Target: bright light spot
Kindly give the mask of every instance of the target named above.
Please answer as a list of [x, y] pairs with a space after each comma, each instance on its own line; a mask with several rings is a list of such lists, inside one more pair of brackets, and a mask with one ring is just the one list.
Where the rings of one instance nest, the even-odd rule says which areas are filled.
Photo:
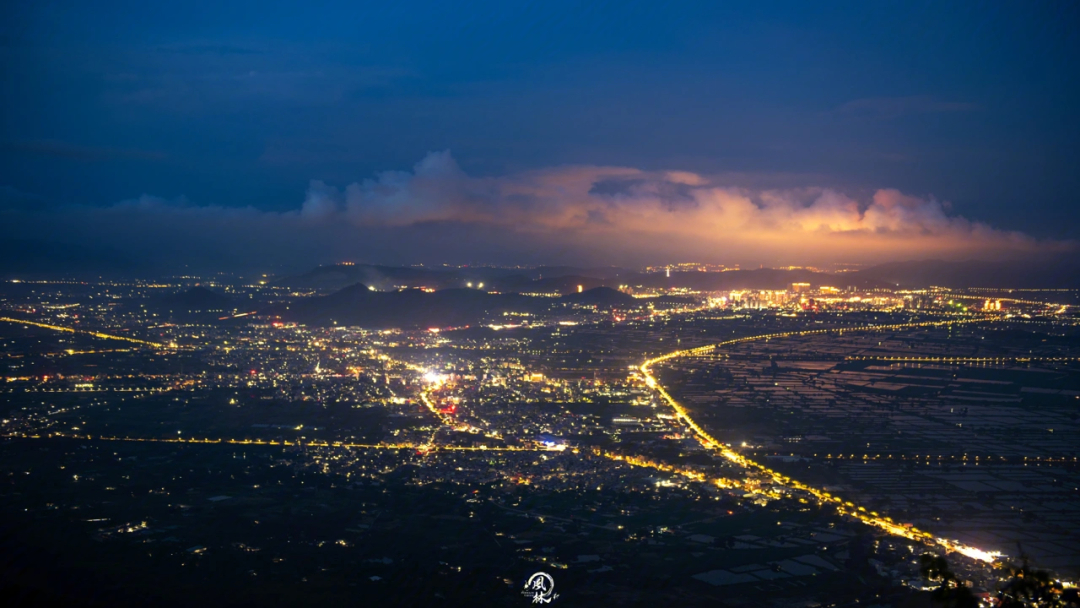
[[966, 546], [958, 546], [953, 547], [957, 552], [974, 559], [986, 562], [993, 562], [998, 557], [1002, 555], [1000, 552], [989, 552], [972, 547]]

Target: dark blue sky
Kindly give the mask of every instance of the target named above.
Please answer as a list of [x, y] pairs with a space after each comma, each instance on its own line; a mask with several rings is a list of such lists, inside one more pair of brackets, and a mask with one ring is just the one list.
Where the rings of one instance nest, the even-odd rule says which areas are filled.
[[572, 2], [186, 2], [168, 6], [145, 2], [12, 2], [0, 8], [0, 205], [26, 236], [45, 238], [43, 213], [69, 214], [71, 205], [105, 207], [146, 195], [184, 206], [246, 207], [279, 212], [300, 209], [312, 179], [341, 188], [388, 170], [407, 171], [430, 151], [448, 150], [469, 178], [502, 177], [569, 164], [694, 171], [745, 188], [823, 187], [837, 189], [861, 201], [882, 187], [947, 203], [947, 213], [1040, 238], [1078, 239], [1080, 176], [1080, 4], [1069, 2]]

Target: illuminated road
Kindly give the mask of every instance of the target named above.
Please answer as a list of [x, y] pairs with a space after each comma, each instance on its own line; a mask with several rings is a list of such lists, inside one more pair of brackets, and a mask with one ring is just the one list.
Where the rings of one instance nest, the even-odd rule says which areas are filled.
[[45, 324], [27, 320], [4, 317], [0, 317], [0, 321], [31, 326], [64, 332], [86, 335], [102, 339], [118, 340], [158, 348], [166, 348], [168, 345], [133, 338], [102, 333], [93, 331], [77, 329], [68, 327]]
[[[106, 441], [203, 445], [228, 445], [345, 448], [384, 450], [430, 450], [430, 446], [412, 443], [392, 444], [369, 444], [334, 441], [306, 440], [283, 440], [200, 438], [150, 438], [84, 435], [54, 432], [45, 434], [15, 434], [3, 436], [8, 439], [16, 438], [23, 439], [70, 439], [90, 441]], [[514, 452], [542, 451], [540, 448], [507, 446], [500, 447], [482, 446], [461, 446], [445, 445], [437, 447], [436, 451]]]
[[921, 363], [963, 363], [967, 364], [974, 363], [992, 364], [999, 363], [1029, 363], [1033, 362], [1042, 363], [1071, 362], [1080, 361], [1080, 357], [889, 357], [867, 356], [850, 356], [843, 359], [847, 361], [877, 361], [895, 363], [904, 363], [908, 362]]
[[850, 516], [893, 535], [944, 548], [983, 562], [993, 562], [1000, 554], [965, 545], [955, 541], [937, 537], [910, 524], [898, 522], [818, 488], [799, 482], [750, 459], [717, 440], [706, 432], [654, 377], [651, 371], [652, 366], [672, 359], [708, 355], [723, 347], [747, 342], [830, 333], [888, 331], [987, 321], [978, 317], [977, 319], [955, 320], [831, 329], [809, 330], [760, 335], [735, 339], [696, 348], [677, 351], [645, 361], [640, 368], [648, 386], [654, 389], [674, 411], [677, 417], [691, 429], [702, 446], [718, 453], [728, 460], [750, 471], [756, 472], [770, 478], [777, 485], [811, 495], [820, 503], [834, 506], [841, 514]]
[[956, 294], [944, 292], [934, 295], [955, 299], [961, 299], [981, 301], [992, 300], [1009, 303], [1039, 306], [1050, 308], [1057, 307], [1069, 308], [1069, 305], [1035, 300], [1020, 299], [1005, 297], [984, 296], [964, 294]]
[[698, 470], [675, 466], [646, 459], [638, 456], [620, 454], [599, 450], [593, 453], [602, 457], [621, 462], [637, 467], [651, 468], [659, 471], [684, 477], [694, 481], [710, 483], [719, 487], [729, 489], [740, 489], [757, 492], [764, 491], [747, 480], [735, 480], [728, 478], [718, 477], [710, 478]]
[[900, 461], [927, 462], [933, 461], [938, 462], [946, 461], [978, 465], [1003, 464], [1080, 464], [1080, 457], [1047, 457], [1033, 456], [1015, 457], [995, 456], [939, 455], [919, 455], [865, 454], [861, 455], [853, 454], [813, 454], [814, 457], [826, 459], [861, 461], [893, 460]]
[[426, 453], [445, 448], [440, 446], [435, 443], [438, 432], [446, 428], [455, 429], [460, 427], [456, 427], [452, 418], [437, 408], [431, 398], [431, 392], [442, 384], [442, 379], [425, 368], [403, 360], [394, 359], [384, 354], [380, 357], [385, 361], [402, 366], [421, 375], [422, 379], [430, 385], [422, 389], [419, 394], [421, 403], [438, 419], [441, 425], [433, 430], [427, 442], [414, 448], [421, 452]]

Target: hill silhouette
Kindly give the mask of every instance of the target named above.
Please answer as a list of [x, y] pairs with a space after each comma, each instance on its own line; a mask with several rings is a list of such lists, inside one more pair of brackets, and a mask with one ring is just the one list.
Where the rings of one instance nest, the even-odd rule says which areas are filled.
[[163, 297], [160, 301], [159, 306], [170, 310], [187, 312], [222, 311], [231, 309], [233, 305], [232, 298], [200, 286], [196, 286], [186, 291]]
[[490, 293], [475, 289], [444, 289], [432, 293], [416, 289], [393, 291], [375, 291], [360, 282], [328, 295], [302, 299], [288, 304], [278, 304], [259, 313], [287, 321], [316, 326], [341, 325], [373, 328], [460, 327], [476, 325], [487, 319], [497, 318], [504, 313], [520, 313], [539, 314], [558, 309], [564, 305], [582, 305], [606, 308], [635, 308], [644, 305], [641, 301], [610, 288], [602, 287], [557, 298], [533, 297], [516, 294]]
[[597, 287], [578, 293], [573, 293], [563, 296], [560, 300], [570, 303], [610, 308], [618, 307], [625, 308], [634, 308], [640, 306], [641, 302], [632, 296], [608, 287]]

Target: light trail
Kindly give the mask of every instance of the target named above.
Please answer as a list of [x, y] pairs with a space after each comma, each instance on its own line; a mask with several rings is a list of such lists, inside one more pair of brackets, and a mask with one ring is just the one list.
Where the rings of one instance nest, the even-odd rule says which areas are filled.
[[1020, 363], [1037, 362], [1041, 363], [1068, 362], [1080, 361], [1080, 357], [891, 357], [869, 356], [849, 356], [844, 358], [845, 361], [875, 361], [903, 363], [907, 362], [926, 363]]
[[667, 391], [653, 376], [650, 369], [654, 365], [677, 358], [692, 357], [708, 354], [722, 347], [746, 342], [831, 333], [881, 331], [887, 331], [977, 322], [986, 320], [981, 318], [965, 320], [931, 321], [916, 323], [795, 331], [744, 337], [695, 348], [676, 351], [645, 361], [639, 368], [648, 386], [656, 391], [667, 404], [675, 411], [677, 419], [681, 420], [694, 432], [697, 439], [706, 449], [715, 451], [728, 460], [749, 470], [757, 472], [771, 479], [777, 485], [809, 494], [821, 503], [835, 506], [841, 515], [846, 515], [891, 534], [926, 544], [939, 546], [948, 551], [957, 552], [976, 560], [991, 563], [1001, 555], [962, 544], [953, 540], [937, 537], [910, 524], [899, 522], [822, 490], [790, 478], [742, 455], [709, 435]]
[[443, 425], [451, 427], [453, 426], [453, 420], [447, 415], [437, 408], [430, 398], [431, 391], [426, 389], [420, 392], [421, 401], [427, 409], [441, 421]]
[[1009, 302], [1017, 304], [1022, 304], [1040, 306], [1049, 308], [1054, 307], [1069, 307], [1070, 305], [1035, 300], [1031, 300], [1002, 297], [995, 297], [987, 295], [982, 296], [978, 295], [958, 294], [943, 292], [938, 292], [934, 295], [955, 299], [984, 300], [990, 299], [1005, 302]]
[[33, 326], [58, 331], [88, 335], [98, 338], [103, 339], [119, 340], [151, 347], [160, 348], [166, 348], [165, 344], [158, 343], [122, 336], [113, 335], [104, 333], [61, 326], [51, 325], [27, 320], [4, 317], [0, 317], [0, 321], [18, 324]]
[[813, 457], [829, 460], [871, 461], [884, 460], [925, 462], [936, 461], [944, 461], [980, 464], [1025, 464], [1030, 463], [1075, 464], [1080, 463], [1080, 457], [1049, 457], [1034, 456], [1014, 457], [982, 455], [914, 455], [892, 454], [865, 454], [861, 455], [853, 454], [814, 454]]
[[[413, 443], [390, 444], [382, 443], [373, 444], [318, 440], [283, 440], [203, 438], [152, 438], [84, 435], [51, 432], [53, 433], [31, 435], [21, 434], [4, 436], [5, 439], [67, 439], [91, 441], [103, 441], [205, 445], [271, 446], [369, 449], [384, 450], [420, 450], [425, 446]], [[544, 451], [540, 448], [509, 446], [461, 446], [446, 445], [437, 447], [434, 451], [506, 452], [521, 452]]]
[[741, 489], [761, 493], [768, 493], [748, 482], [721, 477], [710, 478], [703, 473], [693, 469], [671, 465], [654, 461], [643, 457], [631, 455], [625, 455], [596, 449], [593, 453], [598, 456], [625, 463], [635, 467], [648, 468], [671, 474], [682, 476], [694, 481], [710, 483], [719, 487], [727, 489]]
[[257, 311], [252, 311], [248, 312], [232, 315], [228, 315], [223, 317], [218, 317], [218, 321], [231, 319], [240, 318], [252, 315], [257, 314]]
[[86, 286], [88, 285], [110, 287], [128, 287], [151, 288], [172, 288], [181, 287], [181, 284], [149, 284], [137, 283], [115, 282], [88, 282], [86, 281], [44, 280], [10, 279], [6, 282], [18, 284], [45, 284], [68, 285], [77, 285]]
[[70, 349], [54, 353], [43, 353], [44, 357], [69, 356], [91, 354], [97, 354], [120, 353], [133, 352], [133, 349], [128, 348], [118, 349], [108, 349], [96, 350], [78, 351]]

